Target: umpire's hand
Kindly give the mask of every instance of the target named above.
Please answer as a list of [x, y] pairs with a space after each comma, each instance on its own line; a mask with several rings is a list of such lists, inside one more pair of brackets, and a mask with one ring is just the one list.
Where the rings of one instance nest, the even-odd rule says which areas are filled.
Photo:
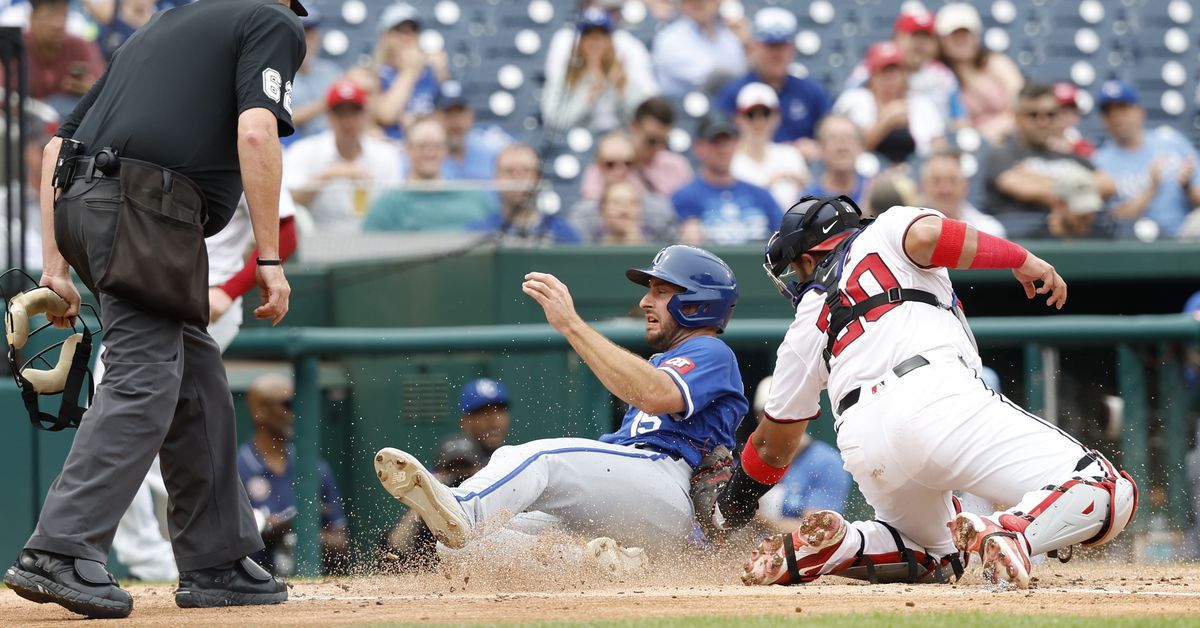
[[261, 266], [257, 267], [257, 282], [260, 289], [262, 305], [254, 310], [255, 317], [259, 319], [270, 319], [273, 326], [278, 324], [286, 315], [289, 308], [290, 286], [284, 274], [282, 266], [277, 265]]
[[49, 313], [45, 314], [50, 323], [56, 328], [68, 328], [73, 326], [80, 309], [81, 297], [67, 270], [62, 274], [44, 272], [39, 282], [40, 286], [48, 287], [62, 298], [68, 305], [66, 312], [60, 317]]

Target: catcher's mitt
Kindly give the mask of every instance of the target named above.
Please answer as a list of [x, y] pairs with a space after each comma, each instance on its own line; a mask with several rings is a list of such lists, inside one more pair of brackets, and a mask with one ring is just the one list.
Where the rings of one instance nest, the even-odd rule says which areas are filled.
[[718, 499], [731, 478], [734, 467], [734, 459], [730, 451], [725, 446], [718, 446], [705, 456], [692, 475], [690, 493], [696, 521], [709, 540], [715, 543], [723, 543], [728, 529], [717, 505]]

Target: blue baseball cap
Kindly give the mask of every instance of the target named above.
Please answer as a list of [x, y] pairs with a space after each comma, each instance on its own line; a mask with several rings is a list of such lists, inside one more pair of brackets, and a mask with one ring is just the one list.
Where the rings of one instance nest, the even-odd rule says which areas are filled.
[[490, 378], [480, 378], [468, 382], [464, 387], [460, 400], [460, 409], [462, 414], [468, 414], [489, 405], [509, 406], [509, 399], [505, 387], [499, 382]]
[[756, 41], [766, 44], [790, 43], [797, 33], [797, 21], [794, 15], [788, 10], [776, 7], [768, 7], [760, 10], [755, 14], [753, 22], [753, 34]]
[[1196, 319], [1200, 320], [1200, 292], [1195, 292], [1187, 301], [1184, 307], [1184, 313], [1189, 315]]
[[470, 107], [470, 102], [464, 92], [464, 88], [460, 82], [455, 80], [447, 80], [440, 85], [437, 95], [435, 96], [434, 103], [435, 108], [441, 110], [459, 106], [463, 106]]
[[1100, 88], [1097, 103], [1100, 108], [1113, 103], [1140, 104], [1140, 98], [1135, 88], [1127, 82], [1118, 80], [1109, 80], [1102, 84]]
[[599, 28], [611, 33], [613, 27], [612, 22], [607, 11], [599, 7], [591, 7], [582, 12], [576, 25], [579, 32], [584, 32], [588, 30]]

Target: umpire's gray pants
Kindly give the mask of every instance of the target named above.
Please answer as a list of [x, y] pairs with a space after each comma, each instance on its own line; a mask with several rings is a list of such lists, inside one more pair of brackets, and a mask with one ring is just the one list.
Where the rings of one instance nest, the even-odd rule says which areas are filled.
[[156, 453], [160, 453], [162, 470], [169, 496], [168, 521], [176, 561], [181, 571], [196, 570], [232, 561], [264, 548], [245, 491], [237, 474], [234, 408], [219, 349], [204, 328], [146, 312], [129, 302], [96, 290], [94, 280], [105, 269], [115, 229], [120, 192], [116, 179], [75, 180], [55, 209], [55, 230], [60, 250], [99, 300], [104, 331], [106, 373], [91, 406], [84, 416], [62, 471], [49, 489], [35, 532], [25, 547], [105, 562], [120, 518], [132, 500]]

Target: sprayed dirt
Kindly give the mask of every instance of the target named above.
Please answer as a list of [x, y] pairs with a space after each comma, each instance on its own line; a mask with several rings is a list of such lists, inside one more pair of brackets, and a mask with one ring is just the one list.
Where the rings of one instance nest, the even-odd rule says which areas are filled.
[[[966, 611], [990, 613], [1104, 616], [1200, 614], [1200, 565], [1143, 565], [1080, 559], [1064, 566], [1051, 560], [1034, 569], [1035, 583], [1029, 591], [999, 591], [984, 585], [975, 564], [960, 583], [940, 585], [871, 585], [830, 577], [802, 587], [746, 587], [739, 583], [736, 557], [686, 557], [667, 565], [660, 557], [645, 575], [616, 580], [551, 553], [530, 553], [504, 558], [459, 557], [446, 561], [438, 573], [419, 575], [370, 576], [293, 582], [289, 603], [272, 607], [182, 610], [173, 605], [173, 586], [131, 584], [136, 610], [123, 626], [261, 625], [301, 625], [469, 622], [499, 623], [638, 619], [652, 617], [840, 614], [868, 612], [915, 613]], [[0, 623], [7, 625], [65, 626], [79, 618], [54, 605], [33, 605], [4, 588], [0, 592]], [[88, 622], [89, 628], [109, 622]]]

